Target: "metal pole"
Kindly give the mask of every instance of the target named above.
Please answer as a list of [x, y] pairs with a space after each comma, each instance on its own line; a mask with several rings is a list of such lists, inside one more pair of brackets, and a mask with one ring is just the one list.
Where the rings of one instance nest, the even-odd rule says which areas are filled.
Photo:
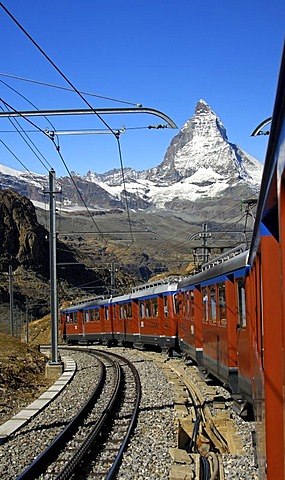
[[58, 313], [57, 290], [57, 281], [56, 258], [56, 237], [55, 218], [56, 214], [55, 203], [55, 193], [54, 188], [55, 172], [52, 168], [49, 174], [49, 182], [50, 214], [50, 225], [49, 244], [50, 266], [50, 294], [51, 316], [51, 363], [58, 364]]
[[113, 261], [111, 264], [111, 294], [113, 295], [115, 292], [115, 265]]
[[207, 235], [207, 223], [204, 223], [203, 226], [203, 263], [206, 263], [208, 258], [207, 251], [207, 238], [206, 233]]
[[203, 241], [202, 246], [202, 261], [203, 263], [207, 263], [208, 261], [208, 255], [207, 238], [211, 237], [211, 233], [208, 233], [207, 227], [207, 223], [203, 223], [203, 230], [200, 234], [199, 232], [199, 237], [201, 237]]
[[26, 302], [26, 342], [28, 345], [29, 341], [29, 325], [28, 310], [28, 305]]
[[14, 319], [13, 312], [14, 308], [13, 291], [13, 272], [11, 264], [9, 267], [9, 286], [10, 304], [10, 330], [11, 336], [14, 336]]

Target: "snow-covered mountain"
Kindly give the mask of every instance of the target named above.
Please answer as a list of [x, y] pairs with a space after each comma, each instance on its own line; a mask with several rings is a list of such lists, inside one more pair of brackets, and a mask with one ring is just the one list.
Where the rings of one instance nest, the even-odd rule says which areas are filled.
[[[163, 161], [156, 167], [142, 171], [136, 171], [127, 167], [124, 172], [125, 180], [125, 192], [121, 172], [118, 168], [101, 175], [90, 171], [84, 176], [75, 175], [75, 180], [87, 204], [91, 208], [107, 209], [124, 208], [126, 196], [129, 207], [144, 209], [151, 208], [184, 209], [195, 203], [234, 196], [235, 192], [247, 192], [259, 190], [263, 165], [236, 145], [229, 142], [223, 124], [214, 112], [203, 99], [196, 104], [195, 113], [183, 126], [179, 132], [172, 140], [168, 148]], [[0, 165], [0, 176], [1, 188], [12, 188], [36, 201], [41, 201], [43, 197], [42, 186], [47, 184], [47, 177], [34, 174], [32, 178], [28, 173], [22, 173]], [[77, 205], [81, 203], [71, 181], [67, 176], [60, 179], [66, 205]]]

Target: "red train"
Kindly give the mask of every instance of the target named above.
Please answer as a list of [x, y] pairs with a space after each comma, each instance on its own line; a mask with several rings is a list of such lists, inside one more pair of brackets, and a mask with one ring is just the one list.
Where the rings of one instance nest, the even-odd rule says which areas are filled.
[[62, 338], [69, 343], [79, 343], [99, 342], [106, 344], [132, 345], [141, 348], [146, 345], [158, 346], [166, 350], [177, 349], [178, 307], [178, 300], [177, 283], [158, 283], [148, 284], [134, 288], [130, 294], [104, 299], [99, 298], [69, 307], [61, 311]]
[[285, 53], [283, 52], [281, 67], [256, 217], [251, 245], [247, 251], [234, 250], [203, 266], [202, 272], [175, 283], [148, 284], [135, 289], [129, 294], [107, 300], [97, 299], [61, 310], [62, 337], [68, 342], [107, 342], [132, 344], [136, 346], [153, 345], [169, 350], [179, 349], [191, 357], [230, 387], [233, 393], [238, 393], [253, 404], [256, 422], [260, 478], [274, 480], [285, 479], [284, 453], [285, 417]]

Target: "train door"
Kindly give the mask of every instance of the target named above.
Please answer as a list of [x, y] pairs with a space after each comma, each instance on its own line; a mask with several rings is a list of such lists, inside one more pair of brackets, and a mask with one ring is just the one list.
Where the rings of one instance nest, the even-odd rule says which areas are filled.
[[203, 364], [203, 341], [202, 320], [203, 316], [202, 307], [202, 294], [201, 287], [198, 285], [195, 286], [193, 301], [191, 307], [193, 313], [194, 319], [194, 333], [195, 341], [196, 359], [199, 364]]
[[[282, 325], [282, 357], [283, 385], [283, 390], [282, 388], [283, 396], [283, 441], [285, 445], [285, 179], [284, 164], [281, 170], [283, 172], [282, 177], [280, 182], [279, 203], [279, 240], [281, 256], [281, 278], [280, 287], [281, 303]], [[284, 463], [283, 468], [285, 472], [285, 463]], [[284, 462], [285, 462], [285, 457], [284, 458]]]
[[66, 312], [66, 334], [68, 342], [76, 341], [76, 342], [80, 339], [78, 327], [78, 311], [74, 310], [74, 311], [71, 310]]
[[283, 436], [283, 399], [281, 393], [283, 391], [282, 352], [282, 322], [280, 288], [281, 276], [279, 242], [266, 230], [261, 238], [261, 255], [262, 261], [260, 261], [261, 280], [262, 306], [258, 339], [260, 343], [259, 352], [264, 375], [265, 424], [266, 436], [266, 444], [267, 472], [268, 478], [284, 478], [283, 462], [272, 440], [273, 439], [277, 442], [279, 451], [284, 451]]
[[251, 363], [250, 353], [251, 349], [250, 337], [249, 320], [247, 317], [246, 302], [247, 297], [246, 288], [246, 278], [238, 278], [235, 282], [237, 304], [237, 323], [235, 328], [236, 332], [237, 355], [238, 377], [238, 383], [239, 393], [244, 396], [250, 401], [252, 401], [252, 386]]

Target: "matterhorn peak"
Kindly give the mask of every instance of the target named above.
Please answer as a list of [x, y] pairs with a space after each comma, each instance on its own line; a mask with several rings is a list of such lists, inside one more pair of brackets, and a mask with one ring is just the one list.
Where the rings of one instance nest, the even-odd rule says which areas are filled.
[[[173, 137], [162, 162], [157, 166], [147, 170], [136, 171], [131, 168], [124, 168], [125, 173], [123, 182], [121, 170], [117, 169], [101, 174], [89, 172], [81, 181], [87, 184], [86, 193], [90, 206], [97, 208], [124, 208], [125, 191], [128, 192], [129, 207], [136, 209], [161, 208], [180, 210], [192, 209], [195, 203], [217, 201], [226, 198], [232, 200], [235, 194], [240, 196], [240, 191], [251, 191], [252, 188], [259, 189], [262, 169], [262, 164], [245, 152], [235, 144], [230, 142], [227, 137], [225, 128], [217, 115], [204, 99], [200, 99], [196, 105], [194, 114], [181, 128], [179, 132]], [[15, 185], [15, 178], [18, 178], [17, 190], [22, 188], [26, 195], [28, 179], [26, 173], [21, 175], [17, 172], [0, 165], [0, 177], [1, 187]], [[77, 202], [77, 197], [71, 188], [68, 177], [64, 184], [66, 200], [72, 204]], [[42, 190], [36, 197], [34, 183], [29, 189], [35, 200], [42, 199]], [[42, 185], [42, 177], [39, 183]]]
[[[182, 127], [178, 134], [172, 139], [162, 163], [154, 171], [150, 171], [150, 177], [155, 173], [157, 181], [166, 182], [171, 185], [186, 180], [190, 191], [195, 185], [202, 194], [204, 187], [212, 185], [216, 194], [226, 188], [225, 185], [229, 186], [235, 184], [242, 179], [250, 184], [258, 183], [261, 169], [258, 161], [250, 157], [237, 146], [228, 141], [226, 130], [221, 121], [205, 100], [200, 99], [196, 105], [194, 114]], [[257, 183], [255, 177], [258, 177]]]
[[201, 99], [200, 99], [196, 105], [195, 110], [195, 115], [203, 113], [204, 114], [214, 113], [212, 109], [210, 107], [205, 100]]

